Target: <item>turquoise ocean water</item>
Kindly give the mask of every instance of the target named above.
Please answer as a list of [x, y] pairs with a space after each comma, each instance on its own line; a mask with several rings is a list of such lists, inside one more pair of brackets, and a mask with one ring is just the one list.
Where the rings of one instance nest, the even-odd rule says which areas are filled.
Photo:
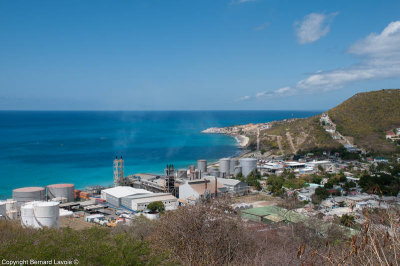
[[172, 163], [177, 168], [195, 164], [197, 160], [203, 158], [213, 162], [222, 157], [234, 156], [240, 152], [235, 139], [229, 136], [208, 134], [203, 134], [199, 132], [209, 127], [218, 127], [249, 123], [258, 123], [297, 117], [308, 117], [321, 112], [315, 111], [178, 111], [82, 112], [74, 111], [62, 112], [0, 111], [0, 198], [11, 197], [12, 189], [24, 186], [43, 186], [55, 183], [74, 183], [78, 189], [90, 185], [108, 185], [113, 182], [112, 165], [114, 157], [123, 155], [125, 162], [125, 174], [131, 174], [143, 172], [161, 173], [167, 163]]

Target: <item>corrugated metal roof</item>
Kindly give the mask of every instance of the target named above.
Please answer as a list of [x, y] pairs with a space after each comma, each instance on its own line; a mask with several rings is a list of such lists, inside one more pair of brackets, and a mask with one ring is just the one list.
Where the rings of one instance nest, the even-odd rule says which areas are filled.
[[132, 199], [131, 203], [142, 203], [151, 202], [167, 200], [173, 200], [177, 201], [177, 198], [171, 195], [164, 195], [162, 196], [152, 197], [140, 198], [136, 199]]
[[115, 197], [118, 198], [126, 197], [127, 196], [137, 194], [142, 194], [153, 193], [151, 192], [143, 189], [139, 189], [127, 186], [118, 186], [116, 187], [115, 187], [103, 190], [101, 191], [103, 192], [110, 195]]

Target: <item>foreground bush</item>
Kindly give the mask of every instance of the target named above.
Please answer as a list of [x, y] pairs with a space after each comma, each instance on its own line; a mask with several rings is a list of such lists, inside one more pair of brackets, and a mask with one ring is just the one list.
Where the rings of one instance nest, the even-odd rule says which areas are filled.
[[152, 254], [148, 242], [136, 238], [134, 234], [121, 230], [118, 231], [107, 228], [95, 227], [79, 231], [66, 228], [58, 230], [54, 229], [41, 229], [39, 230], [22, 228], [18, 223], [6, 221], [0, 221], [0, 258], [7, 260], [29, 260], [31, 259], [43, 261], [54, 260], [75, 260], [79, 261], [79, 265], [157, 265], [161, 260], [161, 256], [156, 256]]
[[219, 265], [399, 265], [400, 240], [399, 213], [395, 211], [372, 210], [364, 212], [369, 221], [362, 227], [361, 232], [355, 232], [353, 237], [342, 227], [334, 224], [328, 225], [315, 218], [306, 223], [272, 225], [253, 223], [245, 223], [230, 207], [231, 202], [227, 198], [191, 206], [186, 206], [162, 215], [159, 221], [153, 222], [143, 218], [136, 219], [132, 226], [119, 226], [113, 229], [98, 227], [77, 231], [70, 229], [44, 229], [40, 230], [24, 229], [17, 223], [0, 221], [0, 258], [10, 260], [34, 259], [39, 260], [61, 260], [78, 259], [81, 265]]

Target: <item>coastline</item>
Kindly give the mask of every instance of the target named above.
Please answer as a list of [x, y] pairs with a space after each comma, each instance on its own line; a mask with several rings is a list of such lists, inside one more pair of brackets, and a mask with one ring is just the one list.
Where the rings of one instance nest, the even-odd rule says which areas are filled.
[[237, 141], [240, 147], [243, 148], [247, 147], [247, 146], [249, 142], [249, 137], [248, 137], [244, 135], [235, 135], [234, 137]]

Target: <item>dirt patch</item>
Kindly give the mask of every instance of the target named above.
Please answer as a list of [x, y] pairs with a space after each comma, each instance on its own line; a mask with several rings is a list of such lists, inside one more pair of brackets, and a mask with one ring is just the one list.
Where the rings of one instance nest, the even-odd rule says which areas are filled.
[[71, 217], [72, 218], [66, 217], [60, 217], [60, 227], [63, 228], [68, 227], [72, 229], [78, 230], [82, 230], [96, 225], [95, 224], [86, 222], [84, 221], [83, 217], [79, 218], [75, 218]]

